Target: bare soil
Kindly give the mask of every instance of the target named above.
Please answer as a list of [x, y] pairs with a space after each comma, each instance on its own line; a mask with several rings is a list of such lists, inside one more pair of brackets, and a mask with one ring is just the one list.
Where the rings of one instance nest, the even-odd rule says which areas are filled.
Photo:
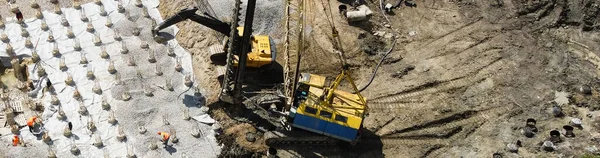
[[[359, 34], [372, 34], [379, 30], [396, 35], [396, 47], [381, 67], [372, 85], [361, 93], [369, 99], [370, 113], [364, 123], [366, 136], [363, 143], [351, 148], [343, 146], [329, 147], [308, 147], [304, 146], [278, 151], [281, 157], [489, 157], [495, 152], [507, 157], [539, 157], [578, 156], [585, 154], [599, 154], [600, 126], [600, 113], [594, 110], [598, 109], [600, 85], [598, 81], [600, 59], [598, 55], [600, 51], [600, 0], [520, 0], [474, 1], [467, 0], [435, 1], [431, 0], [417, 1], [417, 7], [403, 6], [394, 10], [393, 14], [388, 16], [392, 30], [384, 26], [384, 18], [379, 8], [379, 1], [371, 0], [366, 2], [375, 14], [368, 22], [349, 24], [336, 12], [339, 2], [331, 1], [336, 27], [339, 32], [357, 83], [361, 86], [369, 79], [373, 68], [383, 53], [364, 52], [365, 45], [383, 42], [389, 48], [391, 39], [382, 37], [372, 37], [380, 40], [358, 40]], [[331, 30], [325, 19], [321, 1], [310, 1], [306, 17], [309, 25], [306, 38], [307, 50], [303, 55], [301, 71], [331, 76], [337, 75], [339, 69], [338, 56], [332, 53], [332, 45], [329, 39]], [[202, 84], [211, 86], [207, 102], [215, 102], [218, 86], [214, 70], [205, 51], [210, 42], [204, 28], [192, 22], [177, 24], [181, 30], [176, 38], [185, 48], [194, 53], [195, 74]], [[227, 107], [214, 103], [211, 110], [214, 118], [220, 121], [229, 137], [219, 138], [226, 143], [221, 156], [250, 155], [254, 152], [263, 153], [265, 149], [260, 142], [246, 143], [245, 134], [256, 130], [233, 120], [226, 111]], [[571, 118], [579, 118], [583, 121], [581, 129], [575, 129], [576, 138], [562, 137], [563, 141], [556, 144], [558, 150], [551, 152], [541, 151], [541, 143], [549, 138], [549, 131], [555, 129], [564, 133], [563, 126], [568, 124]], [[571, 103], [561, 106], [565, 115], [561, 117], [553, 117], [551, 110], [556, 91], [563, 91], [572, 94]], [[520, 132], [527, 118], [537, 119], [538, 133], [532, 138], [525, 137]], [[177, 3], [161, 3], [162, 16], [167, 16], [193, 2], [184, 1]], [[522, 146], [516, 154], [506, 150], [507, 144], [521, 140]], [[583, 85], [591, 86], [593, 92], [590, 96], [577, 91]], [[272, 38], [283, 38], [278, 33]]]

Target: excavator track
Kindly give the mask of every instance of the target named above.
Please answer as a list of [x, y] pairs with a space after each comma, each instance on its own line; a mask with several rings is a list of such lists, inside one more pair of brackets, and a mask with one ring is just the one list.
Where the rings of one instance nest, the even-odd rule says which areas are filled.
[[271, 147], [283, 147], [291, 145], [307, 145], [314, 146], [312, 145], [327, 146], [332, 146], [337, 145], [340, 141], [336, 139], [330, 137], [322, 136], [315, 136], [311, 137], [286, 137], [274, 138], [270, 138], [265, 141], [266, 145], [270, 146]]

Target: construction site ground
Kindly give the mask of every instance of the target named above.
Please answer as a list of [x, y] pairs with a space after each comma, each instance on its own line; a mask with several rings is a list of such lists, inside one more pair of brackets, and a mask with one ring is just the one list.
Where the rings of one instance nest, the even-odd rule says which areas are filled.
[[[369, 21], [349, 24], [337, 11], [338, 1], [315, 0], [308, 2], [305, 14], [307, 24], [305, 41], [307, 45], [301, 62], [301, 71], [333, 77], [339, 72], [338, 56], [332, 52], [330, 37], [331, 30], [324, 15], [323, 4], [330, 3], [334, 14], [335, 24], [340, 34], [354, 76], [360, 87], [366, 83], [383, 52], [388, 49], [393, 38], [397, 38], [396, 46], [384, 62], [371, 86], [361, 93], [367, 97], [370, 112], [364, 123], [365, 142], [354, 147], [342, 146], [325, 147], [311, 146], [291, 146], [276, 153], [283, 157], [490, 157], [495, 153], [508, 157], [542, 157], [598, 155], [599, 132], [599, 93], [598, 70], [600, 47], [599, 24], [600, 0], [510, 0], [488, 1], [456, 0], [437, 1], [433, 0], [416, 1], [417, 7], [396, 7], [391, 15], [387, 15], [391, 23], [387, 25], [379, 7], [379, 1], [367, 0], [367, 4], [374, 13]], [[233, 138], [219, 138], [229, 141], [221, 154], [225, 156], [251, 155], [255, 152], [264, 153], [267, 148], [259, 141], [251, 143], [243, 139], [247, 130], [253, 130], [250, 125], [232, 120], [226, 111], [227, 107], [214, 102], [211, 109], [214, 118], [221, 122]], [[205, 46], [213, 44], [205, 29], [192, 22], [177, 25], [182, 29], [176, 38], [194, 54], [194, 63], [197, 75], [209, 75], [216, 74], [207, 57]], [[563, 132], [562, 125], [567, 125], [572, 118], [579, 118], [583, 121], [581, 129], [575, 129], [576, 138], [564, 138], [563, 142], [556, 144], [557, 150], [553, 152], [541, 151], [541, 143], [549, 137], [549, 130], [556, 129]], [[555, 93], [563, 91], [571, 95], [569, 102], [561, 106], [565, 115], [561, 117], [553, 117], [551, 110]], [[520, 133], [528, 118], [536, 118], [539, 131], [534, 138], [527, 138]], [[191, 1], [161, 6], [163, 16], [168, 15], [181, 8], [193, 5]], [[268, 34], [278, 40], [283, 39], [283, 27], [277, 27]], [[506, 150], [508, 143], [523, 142], [517, 153], [512, 153]], [[205, 85], [211, 85], [215, 91], [219, 88], [214, 76], [200, 82]], [[587, 95], [577, 92], [583, 84], [592, 87], [593, 95]], [[258, 9], [279, 11], [260, 4], [274, 2], [265, 0], [258, 0]], [[211, 2], [214, 8], [226, 7], [234, 4]], [[217, 101], [215, 92], [207, 98], [209, 102]], [[261, 14], [257, 14], [255, 19], [261, 19]], [[271, 19], [271, 21], [283, 21], [283, 19]], [[255, 26], [260, 26], [260, 22], [255, 22]], [[386, 1], [393, 4], [397, 1]]]
[[[300, 71], [333, 77], [339, 73], [340, 67], [338, 55], [333, 53], [331, 41], [331, 28], [327, 21], [323, 8], [332, 9], [335, 25], [340, 34], [353, 77], [360, 87], [364, 86], [371, 76], [374, 67], [394, 41], [396, 46], [382, 64], [372, 84], [362, 94], [368, 99], [369, 115], [365, 120], [362, 141], [354, 146], [342, 144], [334, 146], [302, 146], [294, 145], [277, 149], [278, 157], [490, 157], [495, 153], [508, 157], [577, 157], [600, 154], [600, 90], [599, 74], [600, 70], [600, 0], [508, 0], [486, 1], [464, 0], [417, 0], [415, 8], [403, 5], [387, 15], [388, 23], [380, 8], [378, 0], [365, 0], [373, 13], [368, 21], [349, 23], [337, 12], [341, 2], [332, 0], [308, 0], [305, 11], [306, 24], [305, 51], [302, 55]], [[265, 156], [269, 150], [255, 125], [239, 119], [239, 114], [231, 113], [232, 106], [218, 102], [217, 95], [220, 90], [216, 68], [209, 59], [208, 46], [221, 42], [214, 38], [208, 29], [193, 22], [187, 21], [177, 25], [180, 29], [176, 37], [180, 45], [192, 53], [192, 61], [196, 83], [204, 88], [207, 106], [211, 115], [224, 129], [224, 133], [216, 138], [223, 144], [220, 157], [232, 157]], [[278, 42], [278, 48], [282, 48], [285, 0], [257, 0], [257, 11], [254, 24], [256, 33], [268, 34]], [[541, 144], [550, 137], [550, 131], [555, 129], [564, 134], [563, 126], [568, 124], [574, 118], [582, 119], [581, 128], [575, 128], [573, 139], [561, 136], [562, 142], [555, 143], [556, 151], [544, 151]], [[172, 15], [179, 10], [196, 5], [194, 0], [169, 1], [163, 0], [158, 7], [163, 18]], [[209, 0], [216, 13], [225, 21], [230, 15], [234, 0]], [[528, 118], [536, 119], [538, 131], [533, 138], [525, 137], [521, 132]], [[555, 117], [552, 111], [554, 101], [562, 108], [563, 116]], [[522, 142], [517, 152], [510, 152], [506, 146], [517, 141]], [[256, 142], [247, 141], [248, 133], [256, 133]], [[591, 86], [591, 94], [581, 93], [585, 86]], [[347, 85], [341, 85], [342, 89], [348, 90]], [[396, 0], [383, 2], [394, 4]], [[283, 48], [276, 53], [282, 54]]]

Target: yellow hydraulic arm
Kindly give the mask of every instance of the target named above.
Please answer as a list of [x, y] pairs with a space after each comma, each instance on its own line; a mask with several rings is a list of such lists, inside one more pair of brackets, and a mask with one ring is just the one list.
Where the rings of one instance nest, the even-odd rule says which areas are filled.
[[[367, 108], [366, 106], [366, 102], [364, 98], [360, 93], [356, 85], [351, 77], [351, 74], [349, 70], [349, 66], [346, 61], [346, 57], [344, 53], [338, 33], [338, 32], [335, 26], [331, 11], [331, 9], [328, 9], [329, 15], [326, 14], [328, 17], [329, 24], [332, 30], [332, 41], [334, 49], [334, 51], [338, 53], [339, 55], [342, 68], [342, 72], [338, 75], [334, 81], [330, 86], [330, 87], [326, 89], [326, 93], [327, 95], [324, 101], [327, 101], [328, 104], [331, 105], [333, 101], [334, 92], [337, 88], [341, 82], [343, 78], [346, 78], [349, 82], [355, 92], [358, 96], [362, 104], [365, 105], [365, 109]], [[328, 6], [330, 6], [325, 8], [331, 8], [328, 0]]]

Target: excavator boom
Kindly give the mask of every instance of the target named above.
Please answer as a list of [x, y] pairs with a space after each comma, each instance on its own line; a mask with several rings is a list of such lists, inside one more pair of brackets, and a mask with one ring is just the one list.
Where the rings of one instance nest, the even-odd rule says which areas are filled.
[[213, 17], [206, 13], [202, 15], [195, 14], [198, 10], [197, 6], [192, 8], [182, 9], [177, 13], [156, 26], [152, 31], [153, 35], [157, 35], [159, 31], [163, 29], [188, 19], [198, 23], [216, 31], [229, 37], [231, 30], [231, 25], [221, 21]]

